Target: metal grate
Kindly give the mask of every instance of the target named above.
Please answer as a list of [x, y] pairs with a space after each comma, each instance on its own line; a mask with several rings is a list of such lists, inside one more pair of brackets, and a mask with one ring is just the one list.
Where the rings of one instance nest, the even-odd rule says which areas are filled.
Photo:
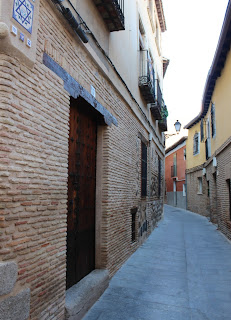
[[141, 92], [147, 103], [154, 103], [155, 101], [155, 74], [153, 66], [153, 63], [147, 50], [141, 50], [140, 53], [140, 68], [139, 85]]

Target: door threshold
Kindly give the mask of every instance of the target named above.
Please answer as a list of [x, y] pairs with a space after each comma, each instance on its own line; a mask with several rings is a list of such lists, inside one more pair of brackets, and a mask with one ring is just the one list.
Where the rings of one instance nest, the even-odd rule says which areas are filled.
[[83, 318], [83, 317], [91, 307], [99, 298], [103, 293], [109, 284], [109, 274], [107, 270], [99, 269], [95, 269], [89, 274], [73, 286], [66, 291], [65, 308], [65, 320], [79, 320]]

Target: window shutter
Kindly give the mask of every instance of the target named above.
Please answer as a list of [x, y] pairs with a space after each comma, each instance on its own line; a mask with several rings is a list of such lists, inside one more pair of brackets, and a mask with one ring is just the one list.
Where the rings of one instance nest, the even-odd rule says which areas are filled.
[[201, 143], [204, 139], [204, 125], [203, 121], [205, 120], [201, 119], [200, 129], [201, 133]]

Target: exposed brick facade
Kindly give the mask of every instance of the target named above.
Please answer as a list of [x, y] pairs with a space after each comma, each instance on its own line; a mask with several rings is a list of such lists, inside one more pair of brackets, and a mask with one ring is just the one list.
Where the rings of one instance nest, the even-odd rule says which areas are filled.
[[[36, 61], [32, 69], [13, 57], [6, 54], [0, 54], [0, 98], [1, 104], [0, 133], [0, 237], [0, 262], [15, 261], [18, 266], [18, 277], [14, 290], [15, 294], [23, 289], [30, 288], [30, 320], [65, 319], [66, 260], [68, 153], [70, 95], [64, 87], [64, 81], [56, 74], [44, 65], [42, 56], [46, 53], [84, 88], [89, 91], [92, 82], [97, 91], [97, 101], [113, 115], [118, 122], [118, 126], [98, 125], [98, 131], [96, 203], [97, 208], [96, 217], [99, 237], [95, 267], [108, 269], [111, 277], [123, 263], [149, 235], [162, 215], [163, 201], [164, 150], [160, 130], [154, 124], [147, 121], [147, 110], [141, 112], [134, 101], [128, 102], [104, 74], [68, 28], [64, 27], [59, 16], [49, 1], [40, 0], [40, 9]], [[147, 197], [141, 199], [141, 136], [146, 140], [148, 151]], [[131, 208], [137, 208], [136, 221], [136, 242], [131, 241]], [[158, 159], [161, 159], [161, 178], [158, 172]], [[154, 138], [149, 142], [149, 132], [155, 133]], [[159, 182], [161, 183], [161, 195], [158, 194]]]
[[[188, 209], [208, 217], [213, 223], [217, 223], [220, 230], [231, 240], [231, 232], [230, 203], [228, 182], [229, 182], [231, 175], [231, 139], [229, 138], [204, 165], [192, 169], [186, 170], [187, 176], [187, 205]], [[198, 178], [202, 177], [202, 194], [198, 194]], [[216, 158], [217, 166], [214, 167], [213, 158]], [[204, 175], [203, 172], [203, 167], [204, 169]]]

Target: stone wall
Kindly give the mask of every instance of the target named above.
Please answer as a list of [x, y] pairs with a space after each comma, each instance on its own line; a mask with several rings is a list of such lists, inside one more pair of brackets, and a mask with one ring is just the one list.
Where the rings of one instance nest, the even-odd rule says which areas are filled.
[[[161, 217], [163, 205], [163, 169], [161, 183], [161, 197], [157, 191], [158, 186], [155, 182], [151, 187], [151, 182], [157, 175], [157, 160], [159, 156], [163, 160], [163, 151], [160, 137], [156, 136], [149, 145], [148, 123], [144, 126], [145, 119], [142, 114], [137, 118], [137, 106], [133, 100], [130, 106], [100, 69], [95, 62], [69, 30], [62, 24], [60, 18], [46, 0], [40, 0], [40, 18], [38, 31], [37, 56], [33, 69], [26, 66], [17, 59], [6, 54], [0, 54], [0, 73], [1, 107], [0, 130], [1, 141], [0, 148], [0, 223], [1, 229], [0, 260], [3, 264], [0, 274], [0, 279], [3, 274], [4, 264], [13, 261], [17, 267], [13, 277], [15, 285], [8, 284], [7, 292], [3, 290], [0, 300], [0, 310], [15, 309], [8, 307], [17, 304], [22, 316], [9, 317], [2, 313], [6, 319], [24, 319], [28, 317], [30, 303], [30, 320], [64, 319], [64, 312], [66, 285], [66, 255], [68, 147], [70, 93], [64, 87], [64, 81], [56, 74], [43, 64], [44, 51], [84, 88], [89, 91], [92, 83], [97, 91], [97, 100], [118, 120], [118, 126], [99, 126], [98, 133], [99, 147], [97, 169], [100, 174], [97, 183], [98, 197], [95, 202], [101, 217], [98, 216], [100, 241], [97, 255], [98, 267], [108, 269], [111, 277], [135, 249], [145, 240]], [[141, 158], [141, 144], [140, 135], [146, 139], [148, 146], [148, 196], [141, 199], [141, 182], [140, 178]], [[131, 242], [131, 210], [134, 206], [138, 208], [136, 220], [136, 242]], [[23, 299], [25, 303], [25, 313], [21, 304]]]

